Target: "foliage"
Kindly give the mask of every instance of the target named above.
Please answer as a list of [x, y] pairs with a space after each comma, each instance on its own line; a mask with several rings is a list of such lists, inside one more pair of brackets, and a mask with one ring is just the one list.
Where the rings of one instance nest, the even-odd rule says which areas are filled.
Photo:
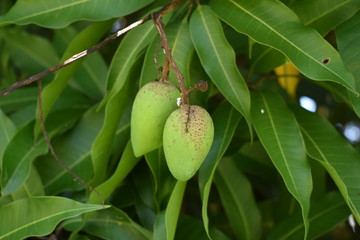
[[[213, 144], [197, 175], [187, 182], [176, 181], [168, 171], [162, 147], [139, 158], [134, 156], [130, 139], [130, 120], [132, 103], [139, 87], [158, 78], [165, 56], [160, 50], [160, 38], [152, 21], [147, 21], [91, 55], [44, 78], [42, 96], [46, 130], [58, 157], [83, 180], [93, 186], [104, 199], [106, 205], [102, 206], [99, 196], [74, 180], [72, 175], [53, 159], [41, 131], [37, 101], [38, 91], [35, 83], [0, 98], [0, 239], [17, 239], [54, 234], [60, 239], [279, 239], [313, 239], [332, 234], [351, 214], [360, 224], [360, 167], [359, 140], [350, 142], [343, 136], [345, 123], [359, 123], [360, 109], [360, 10], [360, 0], [305, 0], [301, 1], [283, 0], [212, 0], [196, 1], [184, 0], [182, 4], [164, 15], [163, 22], [174, 60], [183, 74], [188, 88], [203, 80], [210, 84], [207, 92], [194, 91], [190, 96], [190, 103], [205, 107], [213, 118], [215, 133]], [[0, 89], [4, 90], [15, 82], [47, 69], [90, 47], [117, 29], [136, 21], [168, 4], [170, 0], [91, 0], [87, 1], [75, 0], [58, 1], [52, 0], [2, 0], [0, 6]], [[318, 104], [316, 114], [300, 108], [299, 97], [311, 96]], [[176, 75], [170, 71], [170, 81], [177, 84]], [[349, 227], [342, 234], [352, 234]]]

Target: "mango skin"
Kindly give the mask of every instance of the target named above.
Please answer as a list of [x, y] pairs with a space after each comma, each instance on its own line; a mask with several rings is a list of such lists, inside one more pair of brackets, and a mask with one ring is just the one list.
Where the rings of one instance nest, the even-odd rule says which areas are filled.
[[149, 82], [140, 89], [135, 98], [132, 109], [131, 118], [131, 138], [134, 154], [138, 157], [142, 155], [158, 148], [162, 145], [162, 141], [163, 131], [166, 120], [173, 110], [174, 111], [177, 107], [177, 99], [180, 95], [179, 91], [173, 84], [166, 82]]
[[211, 147], [214, 136], [214, 127], [212, 119], [208, 112], [204, 108], [194, 105], [190, 105], [190, 111], [188, 111], [189, 106], [183, 106], [171, 113], [171, 114], [167, 120], [164, 128], [163, 145], [166, 161], [170, 171], [177, 180], [186, 181], [193, 177], [205, 159]]

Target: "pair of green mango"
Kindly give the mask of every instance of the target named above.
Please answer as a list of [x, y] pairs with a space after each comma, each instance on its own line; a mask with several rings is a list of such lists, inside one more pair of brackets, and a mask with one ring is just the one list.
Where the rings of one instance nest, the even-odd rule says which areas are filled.
[[144, 85], [139, 91], [134, 101], [131, 116], [131, 139], [134, 153], [137, 157], [154, 150], [163, 145], [166, 161], [170, 171], [175, 178], [181, 181], [187, 181], [193, 176], [200, 167], [211, 147], [214, 135], [214, 127], [211, 117], [205, 109], [199, 106], [193, 105], [182, 105], [178, 108], [177, 100], [180, 96], [179, 90], [172, 83], [156, 81]]

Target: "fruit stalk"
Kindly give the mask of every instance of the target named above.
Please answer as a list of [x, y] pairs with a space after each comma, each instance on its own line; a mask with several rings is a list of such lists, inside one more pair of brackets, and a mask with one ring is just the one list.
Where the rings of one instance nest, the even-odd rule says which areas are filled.
[[183, 75], [178, 68], [173, 58], [171, 53], [171, 49], [168, 42], [167, 37], [165, 33], [163, 23], [162, 23], [160, 18], [154, 15], [152, 15], [153, 20], [155, 25], [158, 30], [159, 33], [162, 40], [162, 44], [165, 52], [166, 58], [173, 70], [178, 80], [179, 85], [181, 93], [181, 105], [189, 105], [188, 95], [188, 91], [185, 84]]

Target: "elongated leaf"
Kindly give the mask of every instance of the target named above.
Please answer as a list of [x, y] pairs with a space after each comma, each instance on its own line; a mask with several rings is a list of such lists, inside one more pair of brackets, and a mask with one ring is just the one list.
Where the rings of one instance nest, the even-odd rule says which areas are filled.
[[[326, 35], [329, 31], [353, 15], [359, 9], [359, 2], [356, 0], [335, 0], [331, 1], [325, 0], [318, 0], [316, 1], [307, 0], [303, 1], [296, 1], [291, 5], [289, 6], [298, 16], [305, 26], [311, 27], [318, 31], [322, 36]], [[253, 47], [253, 52], [251, 60], [252, 66], [256, 71], [263, 72], [267, 72], [284, 63], [285, 61], [284, 55], [280, 52], [274, 49], [256, 43]]]
[[[35, 141], [32, 132], [34, 124], [34, 120], [24, 127], [19, 130], [8, 145], [4, 153], [3, 162], [2, 174], [1, 178], [2, 194], [6, 195], [15, 191], [25, 182], [29, 175], [32, 161], [39, 156], [44, 155], [48, 149], [47, 145], [43, 137]], [[54, 112], [54, 115], [51, 115], [46, 125], [49, 137], [51, 138], [58, 133], [65, 130], [72, 125], [74, 121], [76, 121], [82, 112], [77, 110], [69, 109], [60, 112]]]
[[99, 53], [94, 53], [87, 57], [84, 61], [80, 69], [75, 73], [74, 77], [70, 80], [69, 84], [79, 91], [85, 94], [92, 99], [99, 101], [103, 97], [105, 93], [106, 77], [108, 71], [107, 66], [104, 60]]
[[[79, 69], [70, 80], [69, 85], [88, 96], [92, 99], [96, 100], [100, 100], [103, 96], [105, 92], [105, 83], [107, 72], [107, 66], [105, 62], [100, 53], [95, 52], [85, 58]], [[66, 51], [67, 47], [71, 42], [73, 38], [75, 38], [77, 34], [77, 31], [74, 27], [70, 26], [69, 27], [57, 30], [54, 30], [54, 38], [53, 43], [58, 53], [62, 53]]]
[[162, 147], [158, 149], [146, 154], [145, 155], [146, 160], [154, 179], [154, 197], [153, 195], [155, 206], [159, 212], [162, 202], [163, 198], [169, 194], [171, 190], [169, 186], [173, 183], [174, 179], [169, 171], [164, 154]]
[[197, 53], [205, 70], [213, 82], [222, 93], [228, 100], [245, 118], [249, 126], [251, 126], [250, 107], [250, 95], [247, 87], [235, 64], [235, 54], [229, 43], [226, 41], [220, 22], [212, 11], [208, 6], [199, 6], [193, 14], [190, 23], [190, 32]]
[[1, 97], [0, 100], [0, 105], [1, 109], [5, 112], [12, 112], [16, 111], [20, 109], [24, 109], [24, 106], [34, 104], [36, 104], [37, 100], [37, 95], [38, 91], [37, 88], [29, 87], [25, 88], [19, 89], [11, 94], [10, 94], [5, 97]]
[[299, 127], [294, 116], [281, 99], [280, 97], [269, 92], [253, 92], [252, 99], [252, 117], [254, 126], [257, 134], [260, 140], [270, 157], [275, 166], [281, 175], [289, 192], [294, 196], [301, 206], [305, 228], [305, 236], [306, 238], [308, 227], [308, 222], [307, 217], [310, 206], [310, 198], [312, 187], [311, 171], [306, 159], [305, 148]]
[[[120, 120], [131, 100], [134, 95], [135, 82], [128, 78], [120, 91], [106, 103], [105, 112], [105, 118], [102, 127], [93, 144], [91, 148], [91, 156], [93, 164], [94, 170], [94, 174], [92, 184], [96, 185], [100, 183], [104, 180], [106, 172], [107, 167], [107, 163], [111, 152], [116, 131]], [[130, 68], [128, 71], [130, 72]]]
[[[229, 103], [224, 103], [226, 104], [221, 104], [212, 116], [215, 130], [214, 135], [214, 140], [210, 150], [199, 171], [199, 185], [202, 201], [202, 214], [205, 230], [209, 237], [209, 221], [207, 212], [209, 196], [214, 174], [218, 163], [221, 158], [225, 152], [234, 134], [236, 128], [241, 118], [241, 116], [236, 109], [232, 107]], [[224, 116], [228, 116], [225, 119]]]
[[170, 197], [166, 210], [165, 215], [166, 237], [166, 239], [174, 239], [175, 235], [176, 228], [180, 212], [181, 205], [184, 193], [186, 186], [186, 182], [177, 181], [177, 182]]
[[[96, 188], [96, 189], [101, 196], [105, 199], [110, 196], [110, 194], [114, 191], [116, 187], [118, 187], [129, 173], [134, 167], [137, 163], [139, 159], [135, 157], [132, 148], [131, 141], [128, 141], [128, 144], [127, 144], [122, 156], [117, 167], [115, 171], [111, 177]], [[100, 204], [101, 202], [96, 193], [92, 192], [90, 196], [89, 201], [91, 203], [96, 203]]]
[[17, 200], [34, 196], [44, 196], [45, 194], [44, 188], [39, 174], [37, 170], [34, 166], [31, 166], [31, 170], [29, 176], [27, 180], [22, 186], [19, 190], [11, 194], [11, 196], [13, 200]]
[[5, 115], [1, 109], [0, 110], [0, 170], [1, 170], [3, 155], [5, 149], [7, 145], [11, 140], [13, 136], [14, 136], [16, 132], [16, 128], [15, 126], [9, 118]]
[[110, 239], [133, 240], [137, 239], [142, 240], [146, 240], [150, 239], [151, 235], [149, 231], [140, 226], [134, 221], [123, 211], [114, 207], [102, 211], [98, 211], [94, 216], [87, 220], [85, 226], [82, 231], [84, 231], [91, 235], [96, 236], [102, 239]]
[[[87, 181], [91, 178], [93, 170], [91, 165], [90, 154], [90, 149], [93, 142], [99, 131], [100, 131], [103, 120], [103, 111], [96, 111], [96, 106], [87, 111], [82, 117], [78, 124], [68, 133], [52, 143], [56, 151], [57, 155], [64, 163], [84, 180]], [[38, 160], [36, 163], [43, 180], [45, 189], [48, 194], [55, 194], [66, 189], [80, 189], [84, 187], [73, 180], [73, 176], [65, 169], [52, 159], [52, 155], [50, 155]]]
[[[65, 0], [61, 1], [51, 0], [18, 0], [16, 3], [7, 14], [0, 16], [0, 26], [13, 23], [22, 25], [32, 23], [51, 28], [61, 28], [66, 26], [75, 21], [82, 20], [102, 21], [117, 17], [126, 15], [135, 11], [145, 6], [154, 0], [132, 0], [131, 2], [124, 0], [118, 1], [120, 0]], [[58, 17], [60, 15], [63, 17]]]
[[323, 36], [327, 34], [331, 29], [339, 25], [343, 22], [352, 17], [360, 8], [360, 2], [356, 0], [334, 0], [330, 1], [324, 0], [313, 1], [309, 0], [305, 0], [303, 1], [297, 1], [292, 5], [290, 7], [297, 15], [304, 24], [305, 25], [313, 28], [319, 32]]
[[[43, 89], [42, 94], [42, 102], [43, 104], [42, 108], [45, 119], [46, 117], [64, 89], [69, 80], [82, 63], [83, 59], [77, 61], [69, 66], [60, 70], [56, 75], [54, 80]], [[73, 40], [64, 54], [61, 61], [65, 61], [74, 54], [75, 54], [89, 47], [90, 47], [98, 41], [110, 26], [112, 24], [109, 22], [102, 22], [91, 25], [77, 35], [77, 37]], [[40, 131], [40, 121], [37, 113], [36, 123], [34, 130], [36, 137]]]
[[156, 33], [156, 28], [152, 22], [148, 22], [140, 26], [128, 33], [122, 41], [117, 50], [114, 56], [112, 61], [107, 79], [107, 88], [109, 92], [106, 96], [105, 101], [110, 99], [117, 95], [124, 85], [128, 75], [131, 67], [136, 61], [142, 51], [152, 40]]
[[22, 199], [0, 207], [0, 219], [6, 219], [6, 221], [0, 221], [0, 239], [4, 240], [6, 239], [10, 240], [15, 239], [23, 239], [30, 236], [41, 236], [49, 234], [61, 220], [79, 215], [83, 213], [98, 210], [104, 207], [100, 205], [83, 204], [66, 198], [58, 197], [33, 197], [31, 198]]
[[252, 192], [250, 183], [237, 167], [234, 161], [230, 158], [224, 158], [219, 164], [214, 178], [217, 189], [233, 230], [238, 239], [251, 240], [260, 239], [261, 233], [261, 223], [260, 214], [256, 204], [254, 196]]
[[[309, 213], [309, 223], [310, 223], [308, 239], [316, 239], [322, 235], [328, 232], [332, 229], [337, 225], [341, 223], [348, 218], [350, 212], [340, 193], [336, 192], [331, 192], [326, 195], [318, 201], [312, 201], [311, 205], [311, 209]], [[304, 224], [301, 220], [301, 212], [298, 212], [285, 219], [277, 225], [271, 233], [268, 239], [271, 240], [287, 240], [285, 239], [299, 240], [303, 239]]]
[[54, 48], [48, 40], [44, 38], [37, 35], [28, 33], [23, 30], [17, 29], [4, 29], [4, 38], [7, 50], [8, 50], [12, 59], [19, 68], [24, 71], [29, 75], [38, 73], [53, 66], [59, 62], [59, 58]]
[[32, 160], [39, 156], [44, 155], [47, 151], [47, 146], [45, 141], [41, 141], [35, 142], [32, 133], [33, 126], [33, 122], [18, 131], [12, 140], [8, 145], [4, 153], [2, 165], [1, 187], [2, 195], [6, 195], [11, 193], [19, 189], [21, 185], [25, 182], [28, 177], [30, 173], [30, 169]]
[[295, 115], [300, 125], [305, 141], [307, 153], [313, 158], [320, 162], [328, 172], [336, 184], [357, 221], [360, 223], [360, 177], [358, 169], [360, 169], [360, 154], [342, 137], [339, 134], [331, 124], [316, 114], [312, 113], [300, 108], [293, 108]]
[[344, 86], [355, 93], [359, 91], [350, 72], [346, 69], [337, 51], [314, 30], [303, 25], [295, 14], [284, 5], [277, 1], [266, 0], [254, 2], [247, 0], [212, 0], [210, 6], [220, 18], [238, 31], [247, 35], [259, 43], [269, 46], [280, 51], [306, 76], [311, 79], [321, 81], [333, 81]]
[[[360, 47], [357, 43], [360, 39], [360, 13], [357, 13], [354, 17], [349, 20], [336, 29], [336, 34], [338, 47], [344, 61], [349, 70], [352, 72], [357, 83], [360, 85]], [[360, 117], [360, 98], [349, 91], [349, 95], [354, 109], [358, 116]]]

